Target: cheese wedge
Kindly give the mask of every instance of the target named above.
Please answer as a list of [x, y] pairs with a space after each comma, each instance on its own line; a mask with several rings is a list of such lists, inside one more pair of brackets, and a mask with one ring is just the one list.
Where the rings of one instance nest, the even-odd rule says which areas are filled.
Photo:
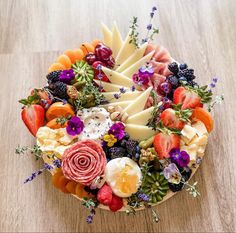
[[145, 124], [147, 124], [149, 119], [151, 118], [153, 110], [154, 110], [154, 107], [151, 107], [147, 109], [133, 115], [129, 117], [128, 118], [126, 122], [128, 124], [147, 125]]
[[146, 48], [148, 44], [149, 43], [145, 43], [138, 49], [127, 59], [118, 67], [117, 67], [116, 71], [118, 72], [122, 72], [123, 71], [135, 63], [142, 58], [145, 52]]
[[199, 121], [195, 122], [193, 125], [192, 123], [192, 127], [196, 129], [196, 132], [199, 137], [203, 135], [208, 135], [208, 132], [203, 122]]
[[135, 98], [134, 102], [127, 106], [123, 111], [124, 112], [125, 112], [130, 116], [131, 116], [139, 112], [143, 111], [144, 108], [150, 94], [152, 90], [152, 87], [149, 87], [147, 90], [143, 91], [141, 95], [136, 99]]
[[128, 89], [128, 88], [118, 85], [110, 83], [97, 80], [93, 80], [100, 86], [102, 86], [105, 91], [110, 92], [119, 92], [120, 90], [120, 88]]
[[133, 102], [134, 101], [129, 100], [131, 101], [127, 101], [115, 102], [107, 104], [101, 105], [99, 106], [106, 108], [104, 109], [108, 109], [109, 106], [119, 106], [123, 108], [127, 107], [129, 104]]
[[155, 135], [156, 132], [149, 127], [141, 125], [131, 124], [126, 124], [125, 127], [125, 132], [127, 132], [130, 136], [133, 139], [139, 141], [145, 140], [149, 138], [154, 135]]
[[111, 48], [113, 53], [113, 57], [116, 58], [117, 55], [120, 50], [121, 46], [122, 48], [123, 42], [123, 41], [120, 33], [117, 26], [116, 22], [114, 22], [114, 25], [112, 31], [112, 43]]
[[112, 32], [110, 30], [105, 24], [101, 23], [102, 27], [103, 39], [104, 44], [108, 46], [109, 47], [113, 46], [112, 45]]
[[122, 74], [130, 78], [132, 78], [132, 75], [138, 71], [140, 67], [144, 65], [145, 63], [146, 65], [146, 62], [150, 61], [155, 51], [153, 51], [147, 54], [147, 55], [143, 57], [135, 63], [123, 71]]
[[142, 92], [136, 91], [133, 92], [127, 92], [123, 94], [120, 94], [120, 97], [118, 99], [114, 98], [114, 94], [119, 94], [119, 92], [104, 92], [103, 95], [104, 95], [106, 100], [112, 103], [117, 102], [132, 100], [138, 99], [136, 98], [141, 95]]
[[104, 72], [111, 82], [111, 83], [120, 85], [125, 87], [129, 87], [129, 88], [133, 86], [134, 84], [132, 80], [132, 79], [129, 78], [122, 74], [105, 67], [102, 67], [102, 71]]
[[124, 42], [117, 55], [116, 60], [116, 67], [121, 65], [125, 60], [133, 54], [136, 49], [135, 45], [132, 43], [130, 43], [131, 39], [130, 35], [131, 31], [129, 31]]
[[196, 137], [197, 131], [197, 130], [189, 125], [186, 124], [182, 130], [181, 132], [182, 136], [180, 137], [186, 142], [184, 143], [189, 144], [190, 142], [194, 137], [195, 135]]

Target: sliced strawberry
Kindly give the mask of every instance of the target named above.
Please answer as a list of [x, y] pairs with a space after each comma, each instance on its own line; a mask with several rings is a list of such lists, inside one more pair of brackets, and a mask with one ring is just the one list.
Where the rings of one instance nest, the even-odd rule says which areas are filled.
[[173, 109], [169, 108], [167, 109], [166, 109], [161, 113], [160, 118], [164, 126], [165, 126], [172, 129], [176, 129], [180, 130], [184, 128], [185, 122], [181, 120], [180, 119], [176, 114], [176, 111]]
[[154, 147], [156, 151], [157, 152], [160, 159], [167, 158], [169, 158], [169, 152], [174, 148], [179, 148], [180, 146], [180, 136], [179, 136], [175, 134], [166, 134], [162, 132], [155, 135], [154, 140]]
[[178, 87], [174, 92], [174, 96], [173, 100], [174, 104], [182, 104], [181, 110], [182, 109], [193, 109], [197, 107], [201, 107], [202, 106], [201, 99], [196, 92], [189, 90], [184, 87], [180, 86], [182, 87]]
[[45, 112], [44, 108], [40, 105], [32, 104], [34, 105], [26, 106], [25, 106], [21, 113], [21, 116], [23, 121], [33, 136], [36, 136], [38, 129], [44, 125], [44, 120]]
[[101, 204], [105, 205], [109, 205], [111, 203], [112, 199], [112, 191], [111, 187], [106, 184], [104, 184], [100, 190], [99, 190], [97, 195], [97, 199]]
[[38, 98], [38, 103], [44, 107], [46, 109], [50, 108], [49, 107], [52, 103], [52, 99], [50, 97], [49, 93], [43, 89], [33, 89], [31, 92], [31, 96], [37, 96]]

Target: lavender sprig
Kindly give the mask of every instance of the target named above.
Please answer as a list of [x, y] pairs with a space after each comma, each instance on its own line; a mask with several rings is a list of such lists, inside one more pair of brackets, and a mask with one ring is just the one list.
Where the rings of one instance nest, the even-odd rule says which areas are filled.
[[89, 199], [85, 197], [84, 199], [83, 197], [83, 201], [82, 205], [89, 209], [90, 213], [87, 217], [86, 220], [87, 223], [90, 224], [93, 222], [93, 219], [96, 213], [95, 209], [98, 205], [98, 204], [97, 200], [91, 199]]

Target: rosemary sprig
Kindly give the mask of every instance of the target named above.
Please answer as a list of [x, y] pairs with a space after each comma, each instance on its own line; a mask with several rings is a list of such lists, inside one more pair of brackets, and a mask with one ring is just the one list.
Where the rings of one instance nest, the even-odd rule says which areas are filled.
[[40, 145], [39, 147], [36, 143], [32, 148], [27, 146], [22, 146], [22, 148], [19, 144], [15, 150], [15, 153], [19, 155], [23, 155], [27, 152], [29, 151], [31, 154], [35, 156], [36, 160], [40, 159], [41, 158], [42, 158], [43, 153], [40, 147]]

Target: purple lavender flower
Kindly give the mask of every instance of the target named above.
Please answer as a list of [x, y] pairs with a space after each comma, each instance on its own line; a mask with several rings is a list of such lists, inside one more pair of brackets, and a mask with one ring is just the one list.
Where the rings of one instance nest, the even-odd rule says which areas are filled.
[[178, 168], [175, 163], [170, 163], [166, 168], [165, 166], [163, 173], [164, 177], [168, 180], [168, 182], [176, 184], [179, 184], [181, 180], [182, 177], [180, 172]]
[[75, 74], [73, 69], [67, 69], [69, 70], [64, 70], [60, 73], [59, 80], [59, 81], [63, 82], [67, 84], [70, 84], [73, 79], [75, 78]]
[[120, 93], [124, 94], [126, 91], [127, 90], [123, 87], [121, 88], [120, 89]]
[[152, 28], [152, 24], [148, 24], [147, 27], [148, 30], [151, 30]]
[[103, 77], [102, 73], [99, 73], [97, 76], [97, 77], [100, 81]]
[[135, 86], [132, 86], [131, 89], [132, 93], [133, 92], [136, 90]]
[[89, 225], [90, 224], [93, 222], [93, 216], [92, 215], [88, 215], [86, 219], [86, 221]]
[[114, 97], [115, 99], [119, 99], [120, 97], [120, 95], [116, 93], [115, 92]]
[[52, 166], [46, 163], [44, 163], [44, 169], [48, 170], [52, 170], [54, 168]]
[[[154, 12], [151, 12], [150, 15], [151, 18], [155, 17], [154, 16]], [[146, 41], [145, 40], [145, 42], [146, 42]]]
[[190, 158], [189, 154], [185, 151], [181, 151], [177, 148], [175, 148], [171, 150], [169, 154], [170, 156], [171, 162], [176, 164], [180, 167], [187, 167], [187, 166], [189, 163], [190, 162]]
[[155, 5], [152, 9], [152, 13], [153, 12], [157, 10], [157, 7]]
[[147, 194], [143, 193], [138, 193], [138, 198], [143, 201], [146, 202], [150, 200], [150, 198]]
[[79, 134], [83, 131], [84, 127], [84, 124], [79, 117], [75, 116], [73, 116], [68, 122], [68, 124], [66, 128], [67, 133], [72, 136], [78, 135]]
[[119, 140], [121, 140], [125, 135], [125, 131], [124, 133], [125, 125], [124, 127], [123, 123], [119, 122], [114, 124], [113, 124], [110, 128], [108, 132], [108, 134], [112, 134], [113, 135]]
[[57, 159], [53, 160], [53, 165], [58, 168], [62, 167], [61, 166], [61, 160], [60, 159]]

